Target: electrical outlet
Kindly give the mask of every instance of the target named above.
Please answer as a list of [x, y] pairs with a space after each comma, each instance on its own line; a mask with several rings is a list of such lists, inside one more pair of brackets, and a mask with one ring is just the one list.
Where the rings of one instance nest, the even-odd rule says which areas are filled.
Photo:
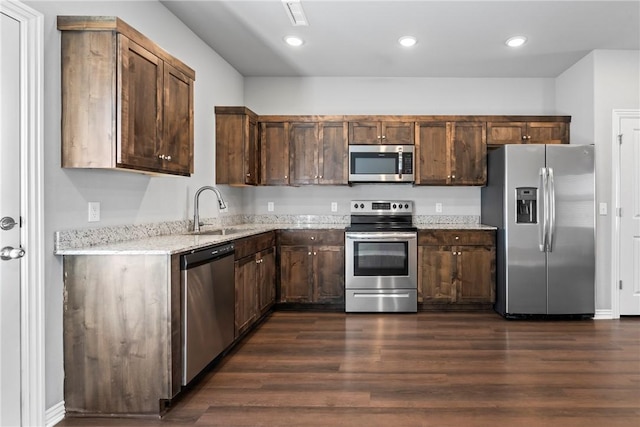
[[333, 212], [337, 212], [338, 208], [338, 206], [337, 202], [331, 202], [331, 211]]
[[88, 202], [88, 222], [96, 222], [100, 221], [100, 202]]
[[267, 206], [267, 210], [270, 212], [273, 212], [274, 210], [274, 202], [268, 202]]
[[436, 213], [442, 213], [443, 206], [442, 203], [436, 203], [435, 205], [435, 209]]

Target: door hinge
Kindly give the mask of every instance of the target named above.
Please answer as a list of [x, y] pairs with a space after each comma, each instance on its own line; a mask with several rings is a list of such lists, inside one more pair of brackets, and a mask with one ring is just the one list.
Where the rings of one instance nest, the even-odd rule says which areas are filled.
[[618, 137], [618, 141], [620, 145], [622, 144], [622, 140], [623, 134], [619, 134]]
[[616, 209], [616, 212], [618, 217], [622, 217], [622, 208], [620, 207]]
[[619, 289], [622, 290], [623, 288], [623, 284], [622, 280], [619, 280]]

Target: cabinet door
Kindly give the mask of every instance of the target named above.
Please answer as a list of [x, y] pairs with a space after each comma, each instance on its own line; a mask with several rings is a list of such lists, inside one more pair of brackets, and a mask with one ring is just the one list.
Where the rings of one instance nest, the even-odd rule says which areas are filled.
[[319, 168], [319, 176], [318, 183], [336, 185], [348, 183], [348, 151], [347, 130], [346, 123], [342, 122], [324, 122], [319, 124], [318, 170]]
[[145, 49], [123, 35], [119, 35], [119, 76], [121, 87], [119, 103], [121, 107], [120, 127], [119, 132], [120, 138], [117, 145], [117, 162], [120, 167], [148, 170], [156, 170], [160, 167], [161, 163], [158, 157], [160, 151], [162, 115], [163, 77], [163, 61]]
[[477, 246], [459, 246], [454, 250], [457, 250], [456, 297], [456, 302], [483, 302], [490, 303], [494, 302], [495, 296], [495, 250], [493, 247]]
[[418, 246], [418, 252], [419, 272], [418, 299], [420, 302], [439, 303], [448, 303], [454, 301], [456, 296], [454, 283], [455, 265], [456, 258], [452, 248], [447, 246]]
[[344, 266], [344, 246], [315, 246], [313, 249], [314, 292], [313, 301], [321, 303], [340, 303], [344, 302], [344, 277], [345, 273]]
[[516, 144], [526, 142], [527, 130], [527, 124], [524, 122], [489, 122], [487, 125], [487, 144], [492, 145]]
[[290, 184], [295, 185], [314, 184], [318, 182], [319, 171], [318, 170], [318, 158], [319, 132], [318, 123], [290, 123], [289, 128], [289, 137], [290, 161], [289, 170], [291, 175]]
[[445, 122], [434, 122], [432, 123], [422, 123], [419, 125], [418, 154], [418, 171], [419, 175], [415, 184], [440, 185], [444, 185], [448, 184], [450, 155], [449, 144], [450, 125]]
[[161, 162], [161, 168], [165, 171], [183, 175], [193, 174], [193, 91], [192, 80], [169, 64], [165, 63], [164, 68], [163, 128], [161, 149], [159, 155]]
[[256, 286], [257, 274], [256, 259], [254, 255], [235, 261], [235, 336], [236, 338], [244, 332], [253, 322], [256, 316]]
[[263, 122], [261, 125], [261, 185], [289, 185], [289, 154], [288, 131], [289, 123], [283, 122]]
[[415, 138], [414, 139], [415, 126], [413, 122], [397, 122], [382, 122], [381, 127], [382, 135], [381, 142], [382, 144], [397, 145], [413, 145]]
[[262, 315], [272, 307], [275, 302], [275, 252], [273, 247], [269, 249], [261, 252], [257, 255], [258, 277], [258, 315]]
[[456, 185], [486, 185], [486, 123], [458, 122], [452, 124], [451, 167], [451, 178], [450, 183]]
[[567, 131], [568, 127], [566, 123], [562, 122], [531, 122], [528, 124], [527, 143], [548, 144], [555, 144], [568, 143], [568, 133]]
[[303, 246], [281, 246], [280, 251], [280, 302], [311, 302], [313, 297], [312, 288], [312, 274], [313, 260], [311, 247]]
[[242, 162], [243, 170], [242, 174], [246, 185], [258, 185], [260, 174], [260, 160], [259, 137], [259, 132], [257, 118], [250, 116], [244, 116], [243, 122], [244, 122], [243, 138], [244, 152], [244, 161]]
[[381, 123], [377, 121], [371, 122], [349, 122], [349, 138], [348, 140], [349, 144], [380, 144], [382, 134]]
[[258, 123], [255, 116], [241, 112], [234, 113], [226, 112], [216, 114], [216, 180], [218, 184], [241, 185], [257, 185], [259, 180], [259, 134]]

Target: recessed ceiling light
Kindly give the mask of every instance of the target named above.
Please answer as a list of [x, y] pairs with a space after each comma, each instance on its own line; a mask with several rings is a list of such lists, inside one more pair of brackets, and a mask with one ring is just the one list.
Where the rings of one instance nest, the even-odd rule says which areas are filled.
[[287, 36], [283, 39], [288, 45], [296, 47], [304, 44], [304, 40], [299, 37], [295, 36]]
[[403, 46], [406, 47], [410, 47], [414, 46], [417, 42], [416, 38], [412, 36], [404, 36], [400, 38], [399, 38], [398, 42]]
[[523, 45], [527, 42], [527, 37], [523, 36], [515, 36], [510, 38], [505, 41], [505, 44], [510, 47], [519, 47]]

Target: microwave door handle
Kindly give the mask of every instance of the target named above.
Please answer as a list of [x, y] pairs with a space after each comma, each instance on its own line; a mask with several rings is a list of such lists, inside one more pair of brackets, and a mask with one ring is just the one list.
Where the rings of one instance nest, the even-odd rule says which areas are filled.
[[398, 171], [399, 179], [402, 179], [403, 167], [403, 153], [404, 152], [400, 151], [398, 153]]

